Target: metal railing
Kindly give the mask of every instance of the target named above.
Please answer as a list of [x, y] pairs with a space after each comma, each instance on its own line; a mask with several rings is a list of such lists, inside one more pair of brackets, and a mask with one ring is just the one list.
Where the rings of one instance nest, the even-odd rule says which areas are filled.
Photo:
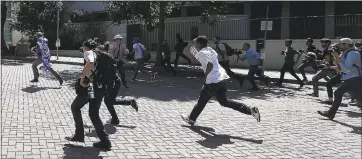
[[[357, 39], [362, 37], [362, 15], [331, 15], [329, 16], [319, 16], [297, 17], [289, 17], [269, 18], [268, 21], [273, 21], [272, 31], [267, 31], [267, 39], [282, 39], [286, 38], [297, 39], [304, 39], [309, 37], [319, 39], [326, 37], [330, 38], [343, 37], [348, 37]], [[167, 22], [165, 25], [165, 39], [169, 41], [171, 47], [174, 47], [176, 40], [175, 34], [178, 33], [186, 40], [191, 40], [193, 35], [205, 35], [211, 38], [217, 36], [224, 40], [244, 40], [264, 38], [264, 30], [261, 30], [261, 21], [265, 21], [265, 19], [254, 19], [242, 18], [240, 19], [234, 19], [222, 20], [215, 25], [204, 24], [198, 21], [177, 21]], [[157, 46], [157, 42], [158, 28], [150, 32], [145, 29], [142, 32], [142, 38], [148, 48]]]

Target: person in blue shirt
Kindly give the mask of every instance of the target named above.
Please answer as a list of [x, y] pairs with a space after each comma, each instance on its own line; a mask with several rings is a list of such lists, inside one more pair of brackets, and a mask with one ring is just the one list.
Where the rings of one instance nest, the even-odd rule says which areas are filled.
[[243, 61], [246, 60], [247, 60], [249, 65], [249, 71], [247, 77], [247, 78], [250, 82], [252, 86], [253, 87], [249, 90], [255, 91], [259, 90], [258, 86], [256, 84], [255, 79], [255, 75], [259, 76], [259, 77], [265, 81], [266, 85], [268, 85], [270, 80], [270, 78], [264, 75], [262, 75], [262, 67], [260, 64], [260, 60], [261, 56], [260, 53], [257, 52], [251, 49], [250, 48], [250, 44], [248, 43], [244, 43], [243, 48], [246, 52], [244, 56], [239, 59]]
[[343, 95], [347, 92], [351, 92], [352, 94], [356, 95], [357, 100], [362, 101], [362, 63], [361, 54], [357, 50], [353, 44], [353, 41], [349, 38], [342, 38], [339, 42], [339, 48], [344, 51], [341, 55], [333, 54], [337, 66], [330, 66], [331, 70], [332, 69], [340, 70], [343, 74], [342, 79], [342, 84], [335, 90], [334, 95], [334, 100], [331, 108], [327, 111], [318, 111], [319, 114], [325, 117], [327, 117], [331, 120], [333, 120], [340, 105], [341, 104]]

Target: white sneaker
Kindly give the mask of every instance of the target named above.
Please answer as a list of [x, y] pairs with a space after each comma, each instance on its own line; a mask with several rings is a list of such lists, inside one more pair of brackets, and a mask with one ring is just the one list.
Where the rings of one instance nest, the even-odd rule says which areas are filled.
[[251, 110], [251, 114], [259, 123], [260, 121], [260, 115], [259, 111], [257, 107], [252, 107]]
[[181, 117], [184, 121], [192, 126], [197, 122], [190, 120], [188, 116], [184, 115], [181, 115]]

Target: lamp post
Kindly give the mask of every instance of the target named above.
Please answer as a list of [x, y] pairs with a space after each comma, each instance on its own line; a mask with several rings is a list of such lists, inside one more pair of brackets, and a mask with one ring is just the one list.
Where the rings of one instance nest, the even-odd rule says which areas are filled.
[[60, 19], [59, 16], [61, 8], [62, 2], [59, 1], [57, 4], [57, 38], [56, 42], [57, 54], [57, 60], [59, 60], [59, 49], [60, 45], [59, 32], [59, 23]]

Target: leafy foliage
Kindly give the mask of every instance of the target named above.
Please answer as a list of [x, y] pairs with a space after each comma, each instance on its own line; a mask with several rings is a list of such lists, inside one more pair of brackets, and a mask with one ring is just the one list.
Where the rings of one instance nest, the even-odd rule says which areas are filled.
[[12, 2], [15, 6], [16, 4], [15, 16], [15, 20], [12, 25], [14, 29], [18, 30], [27, 35], [31, 35], [39, 31], [42, 31], [47, 32], [45, 31], [56, 29], [57, 25], [57, 12], [58, 10], [62, 10], [64, 7], [62, 3], [63, 2], [51, 1], [23, 1], [21, 2]]
[[[110, 18], [114, 23], [119, 24], [126, 23], [143, 22], [149, 30], [150, 29], [160, 26], [160, 18], [164, 18], [171, 14], [173, 8], [179, 8], [183, 6], [186, 2], [169, 1], [165, 1], [159, 2], [161, 1], [111, 1], [109, 2], [104, 2], [108, 4], [108, 6], [106, 9], [109, 14], [110, 14]], [[205, 23], [213, 24], [223, 17], [219, 15], [227, 11], [227, 6], [224, 2], [206, 1], [199, 2], [187, 2], [189, 4], [201, 5], [202, 10], [201, 21]], [[164, 13], [164, 17], [159, 17], [162, 10]], [[164, 3], [164, 8], [161, 8], [160, 5], [163, 2]]]

